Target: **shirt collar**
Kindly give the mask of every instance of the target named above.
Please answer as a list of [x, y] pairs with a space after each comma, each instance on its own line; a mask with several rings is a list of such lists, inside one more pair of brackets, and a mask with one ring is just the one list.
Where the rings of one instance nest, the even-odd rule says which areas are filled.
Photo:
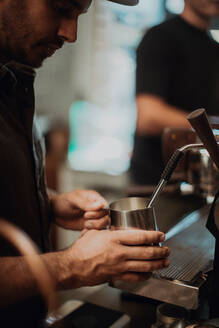
[[0, 82], [6, 81], [12, 85], [12, 86], [16, 86], [18, 80], [26, 81], [28, 83], [33, 83], [36, 75], [35, 71], [29, 66], [22, 64], [18, 63], [15, 61], [5, 61], [4, 59], [2, 62], [0, 57]]

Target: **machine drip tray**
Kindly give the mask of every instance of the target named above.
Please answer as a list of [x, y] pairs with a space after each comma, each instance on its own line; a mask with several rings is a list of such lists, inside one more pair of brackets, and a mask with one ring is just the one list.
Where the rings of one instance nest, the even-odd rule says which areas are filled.
[[171, 265], [167, 268], [156, 272], [149, 280], [140, 283], [128, 284], [118, 281], [114, 283], [114, 287], [127, 291], [131, 293], [143, 296], [179, 306], [189, 309], [197, 309], [199, 305], [200, 292], [206, 281], [207, 277], [206, 273], [211, 270], [214, 256], [215, 240], [205, 226], [209, 210], [208, 206], [193, 212], [185, 217], [166, 234], [167, 239], [164, 245], [171, 249], [170, 259]]

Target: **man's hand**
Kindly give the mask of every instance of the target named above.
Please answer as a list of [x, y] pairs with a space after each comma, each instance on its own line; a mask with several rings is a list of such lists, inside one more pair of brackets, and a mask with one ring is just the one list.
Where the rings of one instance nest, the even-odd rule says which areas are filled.
[[91, 230], [85, 232], [70, 248], [64, 251], [65, 262], [64, 269], [62, 283], [61, 287], [70, 288], [95, 285], [106, 282], [115, 280], [134, 281], [140, 281], [149, 278], [151, 272], [169, 266], [169, 260], [166, 260], [170, 253], [168, 247], [150, 246], [149, 245], [163, 241], [165, 237], [163, 233], [155, 231], [129, 230], [109, 231], [101, 231]]
[[[69, 289], [84, 286], [91, 286], [106, 282], [111, 282], [115, 280], [120, 280], [132, 282], [136, 282], [148, 279], [153, 271], [164, 268], [170, 264], [167, 258], [170, 253], [168, 247], [146, 246], [154, 243], [158, 243], [164, 241], [164, 234], [156, 231], [130, 230], [111, 231], [107, 230], [98, 231], [96, 230], [88, 230], [83, 232], [80, 238], [69, 248], [58, 252], [51, 252], [40, 255], [54, 279], [58, 289]], [[29, 272], [25, 257], [4, 257], [0, 258], [0, 301], [4, 306], [10, 303], [17, 302], [32, 296], [38, 295], [39, 291], [34, 278]], [[3, 304], [1, 300], [4, 300]]]
[[56, 224], [66, 229], [76, 230], [91, 229], [104, 229], [110, 222], [109, 214], [107, 208], [107, 202], [100, 194], [95, 191], [91, 190], [76, 190], [71, 192], [59, 195], [51, 195], [51, 202], [55, 219]]

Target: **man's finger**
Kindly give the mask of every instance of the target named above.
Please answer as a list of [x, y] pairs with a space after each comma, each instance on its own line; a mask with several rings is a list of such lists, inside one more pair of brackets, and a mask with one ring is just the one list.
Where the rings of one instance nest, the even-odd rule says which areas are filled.
[[84, 228], [91, 229], [100, 230], [106, 228], [108, 225], [109, 227], [110, 222], [110, 218], [108, 215], [100, 219], [96, 220], [87, 220], [84, 225], [86, 227]]
[[161, 232], [157, 231], [146, 231], [138, 229], [131, 229], [129, 230], [125, 230], [113, 231], [115, 238], [123, 244], [126, 245], [150, 245], [148, 244], [163, 242], [165, 239], [165, 234]]
[[168, 267], [170, 263], [168, 259], [166, 259], [164, 260], [145, 261], [127, 261], [124, 267], [125, 271], [124, 269], [125, 272], [129, 271], [134, 272], [151, 272]]
[[76, 191], [68, 193], [68, 200], [73, 207], [78, 207], [78, 208], [83, 210], [84, 211], [94, 211], [105, 208], [107, 207], [107, 203], [105, 199], [97, 192], [92, 190], [76, 190]]
[[170, 249], [167, 247], [147, 246], [134, 247], [136, 246], [129, 247], [127, 246], [121, 246], [124, 247], [124, 253], [126, 254], [126, 258], [128, 259], [145, 260], [158, 259], [162, 259], [168, 257], [170, 254]]
[[105, 200], [100, 200], [92, 202], [87, 201], [84, 205], [83, 203], [83, 209], [86, 211], [95, 211], [103, 209], [107, 209], [107, 204]]
[[93, 211], [88, 211], [84, 213], [84, 218], [87, 219], [98, 219], [103, 217], [109, 214], [109, 210], [107, 209], [99, 209], [101, 210]]

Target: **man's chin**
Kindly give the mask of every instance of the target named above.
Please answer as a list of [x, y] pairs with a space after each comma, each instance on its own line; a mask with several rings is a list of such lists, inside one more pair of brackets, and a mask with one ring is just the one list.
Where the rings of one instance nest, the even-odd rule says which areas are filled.
[[36, 69], [41, 67], [43, 65], [44, 61], [48, 60], [47, 59], [52, 57], [52, 55], [47, 55], [46, 57], [45, 53], [43, 56], [33, 57], [27, 59], [27, 63], [26, 64]]
[[40, 68], [42, 65], [44, 61], [47, 57], [46, 54], [38, 51], [25, 51], [27, 52], [22, 54], [24, 55], [17, 56], [17, 61], [21, 63], [22, 64], [29, 66], [35, 69]]
[[38, 63], [34, 63], [31, 65], [30, 66], [35, 69], [37, 69], [41, 67], [42, 67], [44, 60]]
[[18, 63], [32, 67], [34, 69], [40, 68], [42, 66], [43, 62], [46, 59], [32, 58], [23, 57], [21, 58], [14, 58]]
[[43, 63], [46, 58], [30, 58], [26, 60], [26, 65], [27, 65], [35, 69], [39, 68], [41, 67]]
[[39, 47], [34, 47], [29, 51], [30, 52], [26, 51], [26, 56], [23, 56], [24, 59], [25, 57], [26, 64], [32, 67], [33, 68], [40, 68], [45, 60], [48, 58], [52, 57], [55, 54], [56, 50], [57, 49], [51, 49], [47, 46], [37, 46]]

